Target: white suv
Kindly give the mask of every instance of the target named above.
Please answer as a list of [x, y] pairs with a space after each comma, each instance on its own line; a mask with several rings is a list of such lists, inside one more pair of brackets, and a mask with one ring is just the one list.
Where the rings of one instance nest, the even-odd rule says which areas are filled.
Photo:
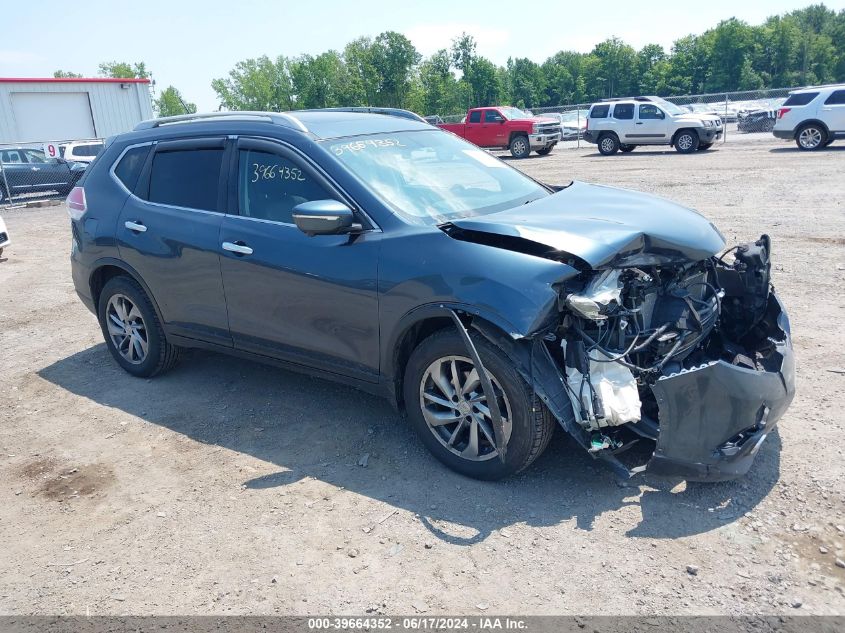
[[773, 131], [774, 136], [781, 139], [795, 140], [799, 149], [809, 151], [825, 147], [838, 138], [845, 138], [845, 84], [834, 85], [809, 88], [793, 91], [780, 109]]
[[103, 141], [99, 140], [91, 140], [87, 141], [75, 141], [60, 146], [60, 151], [62, 151], [62, 157], [66, 160], [76, 162], [90, 163], [104, 147]]
[[715, 114], [693, 113], [683, 109], [659, 97], [644, 96], [625, 99], [609, 100], [592, 105], [587, 118], [587, 126], [583, 136], [588, 142], [596, 143], [602, 155], [612, 155], [618, 151], [629, 152], [639, 145], [671, 145], [680, 153], [689, 153], [709, 149], [723, 134], [722, 118]]

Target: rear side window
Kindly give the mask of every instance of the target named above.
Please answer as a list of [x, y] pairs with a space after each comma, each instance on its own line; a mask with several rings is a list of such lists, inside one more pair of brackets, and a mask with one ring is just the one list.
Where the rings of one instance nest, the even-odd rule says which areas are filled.
[[294, 207], [305, 202], [335, 198], [307, 173], [292, 161], [278, 154], [241, 148], [239, 155], [239, 175], [240, 215], [283, 223], [293, 224], [292, 211]]
[[80, 145], [72, 148], [72, 153], [74, 156], [87, 157], [95, 157], [103, 147], [103, 144], [87, 144], [85, 145]]
[[471, 111], [468, 121], [470, 123], [479, 123], [481, 120], [481, 110]]
[[223, 152], [223, 148], [204, 148], [200, 149], [165, 151], [159, 151], [154, 155], [151, 169], [148, 200], [157, 203], [202, 210], [216, 211], [220, 176]]
[[137, 147], [127, 150], [114, 169], [114, 174], [124, 185], [130, 191], [134, 191], [136, 185], [142, 169], [152, 146], [147, 145], [145, 146]]
[[835, 90], [826, 100], [824, 105], [845, 105], [845, 90]]
[[600, 105], [594, 106], [589, 113], [589, 118], [607, 118], [609, 111], [609, 105]]
[[790, 95], [784, 104], [785, 107], [792, 106], [803, 106], [808, 104], [818, 96], [819, 92], [811, 92], [807, 93], [801, 93]]
[[633, 119], [634, 111], [634, 104], [616, 104], [614, 108], [613, 118], [618, 119], [624, 120]]

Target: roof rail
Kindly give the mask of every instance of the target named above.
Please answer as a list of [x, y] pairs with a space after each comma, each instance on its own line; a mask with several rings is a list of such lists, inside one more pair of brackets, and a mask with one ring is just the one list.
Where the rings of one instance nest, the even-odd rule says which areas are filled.
[[411, 111], [403, 109], [390, 107], [366, 106], [346, 106], [344, 107], [335, 107], [315, 108], [304, 110], [299, 110], [299, 112], [339, 112], [362, 113], [367, 113], [387, 115], [422, 122], [426, 122], [423, 117]]
[[142, 121], [135, 126], [134, 130], [137, 131], [156, 128], [165, 125], [220, 119], [241, 119], [252, 120], [259, 119], [307, 133], [308, 129], [300, 120], [290, 114], [284, 113], [253, 111], [225, 111], [221, 112], [198, 113], [173, 116]]
[[632, 97], [626, 97], [606, 98], [601, 100], [601, 102], [631, 101], [644, 102], [650, 102], [655, 98], [651, 96], [634, 96]]

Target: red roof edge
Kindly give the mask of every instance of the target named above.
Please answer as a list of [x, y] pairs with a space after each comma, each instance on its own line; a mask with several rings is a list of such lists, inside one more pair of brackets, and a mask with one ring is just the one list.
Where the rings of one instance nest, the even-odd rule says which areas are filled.
[[94, 83], [137, 83], [150, 84], [150, 79], [128, 78], [103, 78], [101, 77], [95, 78], [35, 78], [11, 77], [13, 78], [0, 78], [0, 83]]

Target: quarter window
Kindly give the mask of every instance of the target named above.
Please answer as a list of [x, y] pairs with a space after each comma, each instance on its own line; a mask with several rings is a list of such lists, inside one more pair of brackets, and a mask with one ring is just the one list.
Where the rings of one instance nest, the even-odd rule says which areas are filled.
[[293, 224], [292, 213], [293, 208], [301, 203], [317, 200], [331, 199], [335, 197], [327, 192], [311, 175], [292, 161], [275, 153], [254, 150], [242, 149], [239, 156], [240, 212], [242, 216]]
[[120, 161], [115, 168], [114, 172], [117, 177], [130, 191], [134, 191], [136, 185], [142, 169], [151, 148], [152, 147], [148, 145], [130, 149], [125, 153]]
[[479, 123], [481, 120], [481, 112], [480, 110], [476, 110], [471, 112], [468, 121], [470, 123]]
[[807, 93], [801, 93], [790, 95], [784, 104], [785, 107], [794, 106], [803, 106], [808, 104], [818, 96], [819, 92], [811, 92]]
[[845, 105], [845, 90], [837, 90], [832, 92], [825, 102], [825, 105]]
[[9, 150], [0, 152], [0, 160], [2, 160], [2, 163], [13, 164], [18, 164], [24, 162], [21, 152], [17, 150]]
[[598, 105], [593, 107], [589, 113], [589, 118], [597, 119], [600, 118], [607, 118], [609, 111], [609, 105]]
[[624, 120], [633, 119], [634, 109], [634, 104], [616, 104], [614, 108], [613, 116], [615, 119], [619, 119]]
[[204, 148], [188, 150], [159, 151], [154, 155], [152, 164], [149, 189], [149, 201], [164, 204], [202, 210], [217, 210], [218, 191], [223, 152], [223, 148]]

